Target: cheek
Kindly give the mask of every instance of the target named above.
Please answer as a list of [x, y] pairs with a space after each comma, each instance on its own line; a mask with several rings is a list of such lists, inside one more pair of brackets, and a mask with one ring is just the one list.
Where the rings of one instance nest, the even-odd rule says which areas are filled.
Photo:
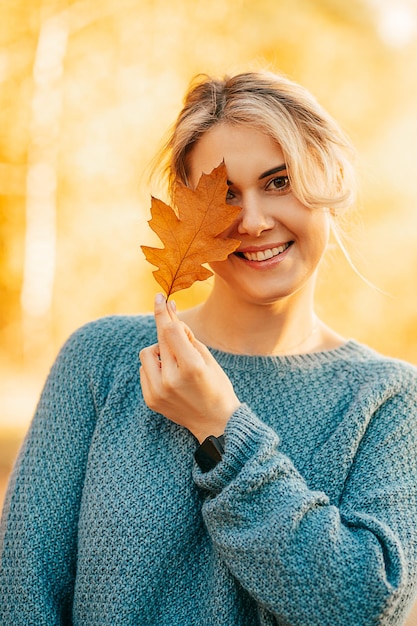
[[233, 281], [237, 268], [233, 265], [233, 261], [230, 258], [223, 261], [216, 261], [208, 264], [209, 268], [213, 272], [214, 276], [223, 279], [227, 282]]
[[306, 230], [310, 231], [310, 235], [318, 247], [326, 248], [329, 241], [331, 228], [331, 219], [327, 210], [323, 209], [312, 209], [309, 217], [310, 219], [310, 227]]
[[207, 264], [211, 271], [215, 274], [222, 274], [226, 267], [228, 262], [228, 259], [227, 259], [223, 261], [216, 261], [208, 263]]

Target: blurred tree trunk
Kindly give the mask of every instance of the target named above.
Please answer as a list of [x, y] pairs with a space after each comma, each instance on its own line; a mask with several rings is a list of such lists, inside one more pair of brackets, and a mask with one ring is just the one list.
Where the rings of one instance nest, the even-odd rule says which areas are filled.
[[0, 316], [0, 336], [6, 352], [18, 358], [21, 354], [21, 321], [19, 292], [23, 273], [23, 250], [22, 235], [25, 225], [25, 204], [27, 161], [27, 151], [29, 132], [29, 116], [27, 104], [31, 94], [32, 84], [31, 76], [40, 23], [40, 0], [34, 0], [30, 4], [23, 0], [16, 0], [16, 2], [2, 2], [0, 21], [0, 243], [0, 297], [2, 304]]
[[52, 343], [51, 313], [56, 264], [56, 222], [57, 175], [62, 99], [62, 84], [63, 66], [67, 47], [69, 26], [68, 13], [64, 9], [66, 3], [54, 1], [42, 3], [40, 14], [40, 27], [33, 69], [33, 89], [30, 112], [28, 151], [28, 166], [26, 188], [26, 222], [24, 252], [24, 266], [21, 295], [24, 355], [29, 358]]

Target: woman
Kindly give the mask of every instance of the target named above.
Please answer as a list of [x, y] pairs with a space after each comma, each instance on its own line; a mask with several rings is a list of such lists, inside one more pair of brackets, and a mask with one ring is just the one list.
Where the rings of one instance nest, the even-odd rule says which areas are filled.
[[334, 122], [305, 90], [284, 78], [267, 73], [248, 73], [217, 81], [204, 77], [191, 86], [167, 147], [171, 186], [179, 179], [194, 189], [202, 173], [209, 173], [224, 160], [228, 177], [227, 201], [243, 209], [226, 234], [241, 242], [235, 254], [211, 265], [215, 275], [213, 289], [204, 304], [180, 313], [158, 293], [153, 316], [105, 318], [80, 329], [63, 348], [49, 377], [11, 479], [3, 519], [0, 617], [4, 625], [30, 624], [208, 626], [299, 625], [390, 625], [403, 623], [416, 587], [417, 371], [411, 365], [383, 357], [355, 341], [344, 339], [318, 319], [312, 307], [317, 270], [340, 212], [352, 203], [354, 194], [350, 146]]

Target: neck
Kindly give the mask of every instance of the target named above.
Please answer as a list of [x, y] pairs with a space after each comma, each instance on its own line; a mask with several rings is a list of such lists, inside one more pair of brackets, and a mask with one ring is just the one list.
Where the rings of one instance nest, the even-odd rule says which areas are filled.
[[191, 328], [198, 339], [210, 347], [239, 354], [279, 355], [300, 353], [314, 351], [320, 343], [320, 324], [314, 312], [312, 297], [307, 293], [296, 294], [291, 297], [268, 304], [261, 305], [248, 302], [236, 302], [232, 295], [223, 293], [220, 298], [218, 294], [212, 292], [208, 299], [201, 305], [184, 313], [182, 317]]

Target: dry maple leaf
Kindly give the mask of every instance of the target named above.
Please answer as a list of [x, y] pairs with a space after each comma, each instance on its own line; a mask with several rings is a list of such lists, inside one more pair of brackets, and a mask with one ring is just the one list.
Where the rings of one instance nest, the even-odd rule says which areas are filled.
[[178, 212], [178, 216], [172, 208], [160, 200], [152, 197], [151, 213], [152, 217], [148, 222], [152, 230], [158, 235], [165, 247], [161, 249], [147, 246], [140, 246], [147, 260], [160, 269], [153, 271], [155, 278], [167, 294], [167, 298], [175, 292], [188, 287], [198, 280], [205, 280], [213, 273], [201, 264], [225, 259], [238, 248], [240, 241], [220, 236], [233, 223], [241, 209], [226, 203], [226, 197], [228, 188], [226, 170], [223, 162], [208, 175], [203, 173], [194, 192], [178, 181], [175, 191], [175, 202]]

